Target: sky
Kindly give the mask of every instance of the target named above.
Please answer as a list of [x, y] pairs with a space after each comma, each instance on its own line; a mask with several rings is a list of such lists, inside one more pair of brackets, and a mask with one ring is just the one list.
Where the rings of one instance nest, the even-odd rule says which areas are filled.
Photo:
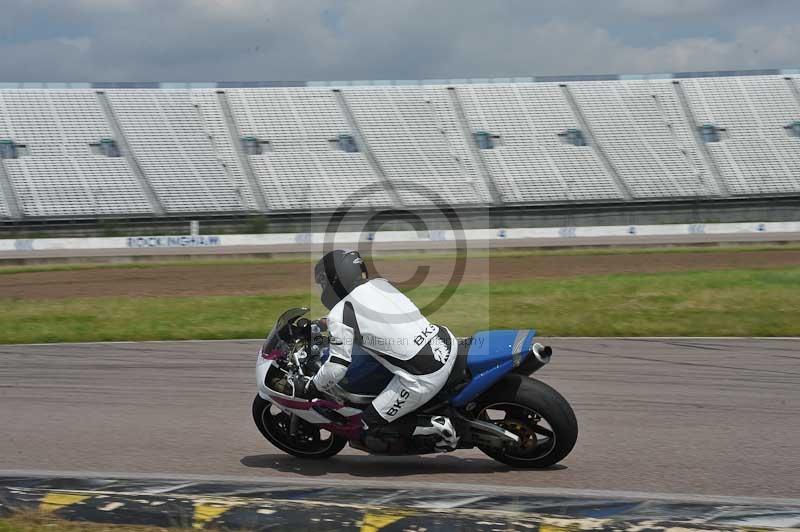
[[643, 73], [774, 68], [800, 68], [800, 0], [554, 0], [550, 2], [511, 0], [0, 0], [0, 81], [182, 81], [440, 79], [619, 73]]

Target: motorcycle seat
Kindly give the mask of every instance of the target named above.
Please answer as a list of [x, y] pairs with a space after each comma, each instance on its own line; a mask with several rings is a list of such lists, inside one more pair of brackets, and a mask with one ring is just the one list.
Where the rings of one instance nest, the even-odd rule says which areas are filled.
[[449, 396], [454, 395], [470, 382], [472, 377], [467, 364], [467, 355], [471, 338], [458, 338], [458, 349], [456, 355], [456, 360], [449, 376], [440, 394], [444, 393]]

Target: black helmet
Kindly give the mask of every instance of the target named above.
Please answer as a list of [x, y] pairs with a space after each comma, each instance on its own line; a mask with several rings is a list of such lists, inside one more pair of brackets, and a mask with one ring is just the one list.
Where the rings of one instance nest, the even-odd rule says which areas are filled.
[[354, 289], [365, 282], [368, 278], [368, 271], [365, 263], [357, 251], [336, 249], [327, 253], [315, 265], [315, 282], [322, 287], [321, 302], [330, 310], [341, 300]]

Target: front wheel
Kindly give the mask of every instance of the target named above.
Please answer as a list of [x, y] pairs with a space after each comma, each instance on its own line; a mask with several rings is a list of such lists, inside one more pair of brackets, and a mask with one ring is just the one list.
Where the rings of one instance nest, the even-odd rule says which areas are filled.
[[340, 437], [303, 420], [298, 417], [288, 414], [257, 394], [251, 407], [254, 421], [261, 434], [274, 446], [287, 453], [300, 458], [317, 459], [328, 458], [335, 455], [342, 450], [347, 443], [347, 439]]
[[578, 432], [577, 422], [572, 408], [563, 396], [550, 386], [538, 380], [517, 375], [509, 375], [496, 384], [480, 398], [476, 407], [477, 419], [495, 424], [517, 435], [520, 439], [517, 444], [507, 444], [501, 447], [478, 446], [484, 453], [496, 460], [516, 468], [543, 468], [556, 464], [568, 455], [576, 443]]

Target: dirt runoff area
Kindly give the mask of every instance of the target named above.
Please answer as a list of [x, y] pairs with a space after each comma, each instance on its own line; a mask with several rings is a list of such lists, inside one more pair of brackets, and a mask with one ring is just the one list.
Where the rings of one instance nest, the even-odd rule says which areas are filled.
[[[185, 265], [167, 265], [142, 268], [106, 268], [0, 274], [0, 298], [49, 299], [133, 296], [275, 295], [314, 291], [310, 262], [281, 262], [258, 264], [238, 264], [221, 261], [219, 264]], [[707, 252], [627, 254], [502, 256], [469, 259], [463, 266], [462, 282], [498, 282], [542, 278], [559, 278], [596, 274], [647, 273], [744, 268], [766, 268], [800, 266], [800, 249], [761, 251], [719, 251]], [[459, 264], [452, 258], [432, 258], [379, 260], [373, 264], [373, 271], [403, 287], [443, 284], [458, 278]]]

